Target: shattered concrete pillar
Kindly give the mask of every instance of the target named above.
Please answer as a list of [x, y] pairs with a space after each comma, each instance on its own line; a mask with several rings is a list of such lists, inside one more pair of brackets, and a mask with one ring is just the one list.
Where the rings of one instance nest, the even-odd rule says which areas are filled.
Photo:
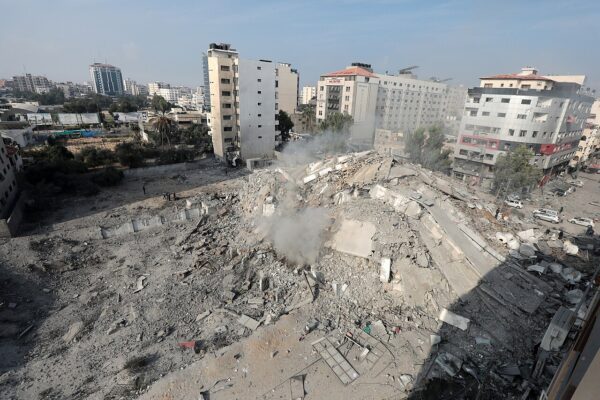
[[387, 258], [383, 258], [381, 259], [380, 272], [380, 282], [385, 283], [389, 282], [391, 273], [391, 259]]

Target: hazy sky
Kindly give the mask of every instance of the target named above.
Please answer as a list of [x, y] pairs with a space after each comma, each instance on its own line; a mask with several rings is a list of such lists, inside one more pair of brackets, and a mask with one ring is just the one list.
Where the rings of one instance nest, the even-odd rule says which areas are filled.
[[370, 63], [377, 72], [394, 71], [402, 67], [418, 64], [417, 74], [421, 77], [453, 78], [452, 83], [473, 86], [481, 75], [516, 72], [523, 66], [530, 65], [547, 74], [587, 74], [589, 86], [600, 89], [600, 0], [577, 1], [535, 0], [524, 1], [502, 0], [457, 1], [389, 0], [202, 1], [195, 0], [0, 0], [0, 78], [9, 78], [24, 71], [44, 75], [55, 81], [88, 81], [88, 65], [94, 61], [108, 62], [121, 68], [124, 76], [144, 83], [156, 80], [191, 86], [202, 85], [202, 54], [211, 42], [230, 42], [244, 58], [289, 62], [300, 71], [301, 85], [314, 84], [320, 74], [340, 69], [354, 61]]

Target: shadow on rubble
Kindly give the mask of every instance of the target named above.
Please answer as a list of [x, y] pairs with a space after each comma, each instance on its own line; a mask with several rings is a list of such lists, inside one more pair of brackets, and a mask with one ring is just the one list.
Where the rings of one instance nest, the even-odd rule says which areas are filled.
[[[553, 317], [561, 307], [575, 309], [574, 304], [564, 300], [564, 291], [584, 287], [586, 278], [576, 285], [564, 282], [559, 275], [548, 271], [541, 275], [526, 270], [535, 262], [516, 262], [508, 259], [479, 281], [478, 285], [452, 304], [446, 306], [447, 313], [439, 330], [431, 333], [431, 350], [415, 378], [413, 389], [408, 398], [412, 400], [469, 399], [538, 399], [542, 390], [547, 388], [562, 358], [561, 351], [567, 349], [569, 338], [557, 351], [543, 352], [542, 339]], [[586, 265], [574, 260], [559, 260], [564, 268], [572, 267], [581, 271], [589, 279], [591, 267], [599, 262], [598, 257], [591, 257]], [[551, 257], [537, 253], [538, 260], [557, 261]]]
[[[27, 210], [25, 214], [27, 219], [21, 225], [19, 235], [30, 233], [37, 229], [43, 229], [49, 225], [89, 216], [97, 213], [109, 211], [133, 203], [153, 198], [159, 201], [164, 201], [166, 206], [171, 204], [180, 207], [187, 197], [183, 192], [193, 189], [249, 175], [250, 171], [243, 167], [228, 167], [212, 158], [208, 158], [195, 162], [196, 168], [184, 171], [170, 172], [161, 172], [160, 166], [144, 168], [132, 169], [129, 176], [127, 172], [124, 180], [117, 186], [104, 188], [97, 194], [93, 196], [56, 195], [50, 203], [35, 210]], [[176, 196], [176, 202], [171, 199], [174, 192]], [[171, 194], [170, 200], [166, 194]]]
[[26, 276], [26, 273], [21, 273], [0, 261], [0, 355], [0, 398], [13, 398], [13, 394], [7, 393], [22, 383], [20, 378], [8, 372], [15, 371], [27, 362], [31, 351], [36, 343], [36, 332], [46, 318], [55, 300], [53, 294], [44, 292], [38, 284]]

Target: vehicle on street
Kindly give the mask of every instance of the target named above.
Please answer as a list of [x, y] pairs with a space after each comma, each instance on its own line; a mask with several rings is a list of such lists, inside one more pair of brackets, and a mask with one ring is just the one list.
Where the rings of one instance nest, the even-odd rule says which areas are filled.
[[509, 206], [512, 207], [522, 209], [523, 207], [523, 205], [521, 201], [520, 200], [507, 199], [504, 203]]
[[550, 222], [557, 224], [561, 222], [561, 219], [556, 211], [548, 209], [537, 209], [533, 211], [533, 216], [534, 218]]
[[567, 191], [559, 188], [555, 188], [551, 190], [551, 192], [558, 196], [566, 196], [568, 194]]
[[583, 181], [579, 180], [573, 180], [569, 182], [568, 183], [572, 186], [581, 187], [585, 186], [584, 185]]
[[583, 217], [574, 217], [569, 220], [570, 224], [571, 223], [583, 226], [590, 227], [594, 228], [594, 222], [592, 219]]

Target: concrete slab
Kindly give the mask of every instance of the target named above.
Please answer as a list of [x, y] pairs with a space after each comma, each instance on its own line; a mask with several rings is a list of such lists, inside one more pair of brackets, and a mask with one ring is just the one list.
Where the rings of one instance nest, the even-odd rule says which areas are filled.
[[373, 245], [372, 238], [376, 231], [374, 223], [354, 220], [343, 220], [338, 230], [335, 234], [330, 245], [332, 249], [359, 257], [368, 258], [371, 254], [373, 250]]

